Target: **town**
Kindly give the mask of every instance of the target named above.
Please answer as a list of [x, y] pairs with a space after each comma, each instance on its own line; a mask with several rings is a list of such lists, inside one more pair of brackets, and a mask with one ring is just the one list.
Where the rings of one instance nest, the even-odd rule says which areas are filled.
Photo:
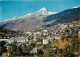
[[3, 56], [10, 57], [15, 57], [19, 56], [20, 57], [20, 56], [29, 57], [33, 56], [34, 57], [42, 57], [40, 56], [45, 57], [79, 57], [80, 55], [80, 21], [72, 21], [72, 22], [60, 24], [58, 24], [52, 27], [48, 28], [41, 28], [37, 30], [33, 31], [25, 31], [25, 32], [20, 34], [19, 36], [19, 34], [15, 36], [9, 37], [10, 36], [6, 37], [1, 38], [0, 36], [0, 49], [1, 47], [0, 51], [0, 55], [3, 57]]

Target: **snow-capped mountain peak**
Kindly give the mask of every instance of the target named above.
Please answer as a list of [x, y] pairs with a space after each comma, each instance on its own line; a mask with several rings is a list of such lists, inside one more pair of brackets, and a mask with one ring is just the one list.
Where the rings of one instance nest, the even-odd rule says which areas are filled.
[[48, 11], [48, 9], [44, 8], [42, 8], [38, 11]]
[[11, 21], [16, 20], [21, 18], [32, 17], [32, 15], [39, 16], [50, 15], [58, 13], [56, 12], [51, 12], [47, 9], [45, 8], [46, 7], [42, 8], [39, 10], [33, 13], [30, 13], [23, 16], [18, 17], [16, 16], [10, 19], [4, 21]]
[[29, 17], [33, 15], [39, 16], [42, 15], [40, 16], [47, 15], [56, 14], [58, 12], [51, 12], [47, 9], [45, 7], [43, 8], [42, 8], [39, 10], [33, 13], [28, 13], [30, 14], [25, 15], [22, 17], [20, 18], [24, 18], [28, 16]]
[[51, 12], [47, 9], [46, 8], [42, 8], [36, 12], [40, 13], [42, 15], [49, 15], [57, 13], [58, 12]]

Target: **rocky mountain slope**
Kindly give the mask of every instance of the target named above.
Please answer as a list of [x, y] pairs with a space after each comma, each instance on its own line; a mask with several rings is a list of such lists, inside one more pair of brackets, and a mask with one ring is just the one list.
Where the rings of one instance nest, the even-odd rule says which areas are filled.
[[4, 28], [11, 29], [9, 30], [22, 31], [33, 30], [46, 27], [50, 27], [54, 25], [59, 23], [63, 23], [67, 22], [76, 21], [80, 20], [80, 7], [78, 7], [74, 8], [68, 9], [58, 13], [56, 12], [51, 12], [45, 8], [43, 8], [33, 13], [28, 14], [22, 17], [17, 17], [13, 18], [10, 20], [0, 23], [0, 26]]
[[48, 16], [42, 21], [47, 22], [49, 22], [55, 20], [55, 22], [54, 22], [45, 26], [50, 27], [56, 24], [60, 23], [64, 23], [69, 22], [76, 21], [80, 20], [80, 7], [76, 7], [74, 8], [68, 9], [58, 13], [58, 14]]
[[58, 12], [51, 12], [45, 8], [43, 8], [33, 13], [28, 14], [22, 17], [15, 17], [10, 20], [0, 23], [0, 26], [4, 28], [11, 29], [9, 30], [22, 31], [33, 30], [43, 27], [41, 26], [47, 24], [43, 22], [43, 19], [47, 16], [51, 15], [52, 14], [56, 14]]

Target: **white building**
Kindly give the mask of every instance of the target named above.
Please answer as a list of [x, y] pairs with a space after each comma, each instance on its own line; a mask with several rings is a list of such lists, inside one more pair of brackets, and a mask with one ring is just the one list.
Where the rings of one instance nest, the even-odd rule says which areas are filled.
[[69, 27], [73, 27], [75, 25], [71, 24], [70, 23]]
[[42, 33], [41, 32], [37, 32], [35, 33], [39, 36], [41, 36]]
[[54, 39], [59, 40], [60, 40], [60, 36], [55, 36]]
[[80, 31], [77, 33], [80, 34]]
[[43, 29], [43, 32], [47, 32], [49, 31], [45, 29], [44, 31]]
[[30, 36], [33, 34], [29, 31], [28, 31], [24, 33], [28, 35]]
[[8, 43], [10, 43], [14, 42], [14, 40], [20, 43], [22, 43], [26, 41], [27, 41], [29, 40], [25, 37], [24, 37], [20, 36], [22, 37], [17, 37], [8, 39]]
[[32, 34], [35, 36], [38, 34], [35, 32]]
[[46, 45], [48, 44], [48, 39], [43, 39], [43, 44]]
[[37, 39], [37, 36], [34, 36], [33, 40], [36, 41], [37, 41], [38, 37]]
[[80, 38], [80, 32], [79, 30], [78, 35]]
[[34, 53], [37, 53], [38, 49], [36, 48], [34, 48]]
[[37, 45], [41, 44], [41, 42], [37, 42]]
[[0, 39], [0, 41], [6, 41], [7, 43], [8, 39]]
[[49, 35], [48, 30], [44, 29], [46, 30], [43, 30], [43, 35], [48, 35], [48, 33]]
[[59, 27], [62, 29], [64, 29], [68, 27], [68, 25], [65, 25], [63, 24]]

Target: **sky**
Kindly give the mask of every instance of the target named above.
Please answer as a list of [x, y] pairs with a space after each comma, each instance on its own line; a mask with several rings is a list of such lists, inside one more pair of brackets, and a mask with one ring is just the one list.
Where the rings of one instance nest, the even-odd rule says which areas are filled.
[[60, 12], [67, 9], [75, 7], [80, 7], [80, 0], [0, 0], [0, 22], [2, 22], [2, 21], [10, 19], [16, 16], [19, 16], [17, 17], [22, 16], [23, 16], [29, 13], [32, 13], [39, 10], [44, 7], [48, 9], [49, 11], [54, 12]]

